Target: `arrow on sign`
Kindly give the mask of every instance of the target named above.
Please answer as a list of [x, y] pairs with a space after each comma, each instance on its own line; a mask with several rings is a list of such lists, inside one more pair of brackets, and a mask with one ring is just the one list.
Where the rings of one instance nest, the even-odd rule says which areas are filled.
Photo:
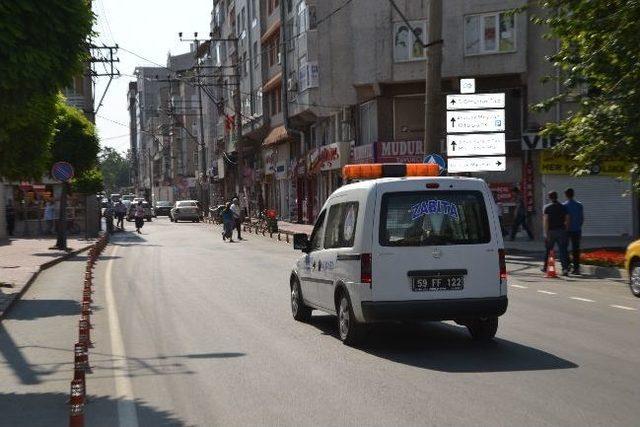
[[502, 164], [500, 161], [497, 161], [496, 164], [498, 167]]
[[455, 124], [456, 120], [453, 116], [450, 121], [451, 121], [452, 127], [455, 127]]
[[455, 152], [455, 148], [457, 144], [455, 141], [453, 141], [451, 142], [452, 150], [453, 151]]
[[455, 105], [456, 102], [455, 99], [452, 98], [450, 102], [451, 105]]

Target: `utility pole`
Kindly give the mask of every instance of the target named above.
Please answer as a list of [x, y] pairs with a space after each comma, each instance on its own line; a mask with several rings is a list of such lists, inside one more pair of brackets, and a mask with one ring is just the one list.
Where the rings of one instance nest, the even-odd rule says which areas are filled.
[[287, 85], [288, 81], [287, 79], [288, 59], [286, 30], [286, 9], [285, 2], [280, 2], [280, 18], [281, 22], [280, 27], [280, 37], [282, 60], [282, 77], [281, 90], [283, 122], [285, 129], [288, 130], [289, 128], [288, 90]]
[[441, 93], [442, 43], [442, 0], [429, 0], [427, 28], [428, 42], [423, 41], [421, 36], [411, 24], [393, 0], [389, 0], [393, 8], [412, 32], [417, 40], [426, 50], [425, 103], [425, 114], [424, 147], [425, 153], [437, 153], [441, 152], [440, 140], [444, 123]]
[[241, 64], [239, 52], [239, 41], [236, 37], [233, 41], [235, 49], [236, 60], [235, 58], [237, 85], [234, 94], [235, 115], [236, 135], [236, 150], [238, 155], [237, 164], [236, 189], [236, 194], [244, 193], [243, 178], [242, 176], [244, 171], [244, 156], [242, 140], [242, 127], [241, 96], [240, 89], [242, 68], [245, 64]]

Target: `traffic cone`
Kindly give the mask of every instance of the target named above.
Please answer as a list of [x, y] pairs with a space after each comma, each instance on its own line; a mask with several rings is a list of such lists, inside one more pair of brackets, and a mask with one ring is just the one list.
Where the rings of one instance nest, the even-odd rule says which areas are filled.
[[554, 250], [551, 250], [547, 261], [547, 266], [545, 276], [547, 278], [557, 278], [557, 274], [555, 266]]

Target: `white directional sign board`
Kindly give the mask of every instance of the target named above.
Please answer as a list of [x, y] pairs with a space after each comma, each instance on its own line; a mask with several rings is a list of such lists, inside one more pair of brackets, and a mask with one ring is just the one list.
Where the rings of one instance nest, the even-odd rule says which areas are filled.
[[447, 133], [462, 133], [485, 132], [498, 132], [505, 131], [505, 114], [504, 109], [490, 109], [486, 110], [447, 111]]
[[496, 156], [494, 157], [449, 157], [447, 168], [450, 173], [472, 172], [495, 171], [506, 171], [506, 156]]
[[506, 153], [505, 140], [505, 133], [481, 133], [479, 134], [451, 134], [447, 135], [447, 155], [451, 157], [462, 156], [474, 156], [503, 155]]
[[447, 110], [458, 110], [481, 109], [496, 109], [505, 107], [505, 93], [484, 93], [480, 94], [467, 94], [469, 95], [460, 94], [446, 95], [446, 102]]

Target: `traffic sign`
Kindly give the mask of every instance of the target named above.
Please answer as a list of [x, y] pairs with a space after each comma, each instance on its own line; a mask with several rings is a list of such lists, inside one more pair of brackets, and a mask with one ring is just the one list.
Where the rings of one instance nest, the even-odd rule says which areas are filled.
[[425, 156], [424, 161], [424, 163], [431, 164], [438, 164], [440, 174], [442, 174], [446, 169], [446, 162], [443, 157], [436, 153]]
[[481, 94], [470, 94], [466, 95], [460, 94], [447, 95], [446, 100], [447, 110], [487, 109], [504, 108], [505, 106], [505, 93], [483, 93]]
[[465, 79], [460, 79], [460, 92], [464, 94], [473, 93], [475, 93], [475, 79], [473, 78], [469, 78]]
[[52, 177], [62, 182], [66, 182], [70, 180], [74, 177], [74, 169], [72, 165], [68, 162], [60, 161], [62, 162], [57, 162], [52, 166], [51, 173]]
[[497, 132], [505, 130], [505, 113], [503, 109], [490, 109], [486, 110], [447, 111], [447, 133], [461, 133], [484, 132]]
[[506, 156], [496, 156], [494, 157], [452, 157], [448, 158], [448, 171], [452, 173], [471, 172], [496, 171], [506, 171]]
[[502, 155], [506, 154], [505, 133], [481, 133], [479, 134], [451, 134], [447, 135], [447, 153], [449, 157], [464, 156], [473, 156]]

